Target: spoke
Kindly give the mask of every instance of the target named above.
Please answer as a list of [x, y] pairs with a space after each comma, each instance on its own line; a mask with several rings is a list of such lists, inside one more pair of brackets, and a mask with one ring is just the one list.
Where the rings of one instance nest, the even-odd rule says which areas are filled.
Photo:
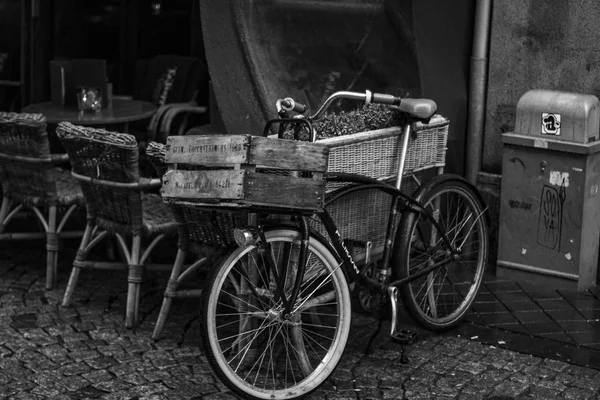
[[467, 223], [471, 218], [472, 217], [472, 213], [469, 214], [469, 215], [462, 219], [462, 222], [458, 223], [458, 216], [461, 215], [462, 211], [463, 211], [462, 207], [456, 210], [456, 218], [457, 222], [452, 228], [447, 231], [447, 237], [451, 234], [455, 235], [454, 236], [450, 242], [451, 243], [455, 243], [458, 236], [462, 231], [462, 230]]
[[[476, 248], [477, 246], [478, 250], [480, 246], [479, 245], [480, 241], [479, 238], [474, 238], [474, 239], [467, 242], [463, 243], [463, 247], [465, 246], [469, 247], [473, 247], [477, 244]], [[475, 253], [479, 254], [479, 251], [471, 251], [473, 252], [465, 253], [460, 253], [464, 256], [466, 254], [471, 254]]]
[[[236, 319], [236, 320], [231, 321], [217, 326], [217, 329], [222, 330], [227, 327], [231, 327], [230, 326], [239, 324], [239, 320]], [[219, 339], [218, 339], [219, 341], [229, 339], [232, 337], [225, 337], [227, 338]], [[221, 316], [219, 315], [215, 316], [217, 317], [217, 318]]]
[[[439, 272], [439, 268], [438, 270], [432, 271], [431, 274], [433, 274], [433, 279], [431, 279], [425, 278], [426, 284], [422, 285], [420, 290], [415, 294], [415, 297], [418, 297], [425, 288], [425, 294], [431, 289], [431, 285], [436, 276]], [[422, 310], [423, 308], [422, 306], [424, 301], [427, 297], [428, 296], [424, 295], [423, 298], [424, 299], [421, 305]]]
[[[279, 332], [283, 326], [282, 324], [276, 324], [274, 323], [269, 325], [269, 338], [267, 342], [264, 347], [264, 349], [259, 358], [254, 363], [244, 378], [246, 381], [251, 371], [253, 371], [257, 365], [261, 365], [265, 357], [268, 350], [272, 351], [272, 346]], [[272, 333], [274, 327], [278, 328], [274, 336]], [[244, 356], [247, 354], [248, 348]], [[260, 371], [260, 368], [256, 369]], [[237, 373], [237, 367], [236, 370]], [[238, 367], [239, 369], [239, 364]]]
[[453, 292], [453, 298], [457, 300], [456, 304], [460, 304], [463, 302], [462, 301], [467, 297], [462, 294], [460, 290], [456, 290], [460, 287], [459, 283], [453, 281], [449, 275], [450, 274], [447, 274], [445, 279], [447, 280], [451, 287]]
[[[286, 355], [286, 361], [289, 361], [289, 365], [292, 372], [292, 378], [296, 384], [297, 380], [292, 363], [291, 357], [288, 355], [293, 354], [296, 362], [300, 365], [300, 359], [301, 357], [300, 352], [289, 338], [291, 334], [285, 335], [284, 341], [286, 345], [286, 349], [287, 351], [288, 346], [292, 351], [290, 352], [286, 351]], [[287, 325], [286, 331], [291, 328]], [[298, 327], [295, 327], [291, 329], [298, 329]], [[313, 370], [312, 366], [309, 367]], [[287, 368], [285, 373], [287, 374]], [[286, 377], [286, 383], [287, 381], [287, 376]]]
[[[328, 347], [323, 346], [320, 342], [316, 340], [311, 336], [303, 332], [302, 334], [305, 339], [312, 352], [312, 354], [316, 355], [317, 357], [321, 358], [320, 354], [325, 353], [327, 352], [328, 348]], [[316, 349], [315, 349], [314, 345], [316, 345], [321, 349], [321, 353]], [[330, 337], [325, 339], [331, 341]]]
[[[484, 212], [483, 212], [479, 214], [474, 222], [471, 226], [466, 236], [465, 237], [465, 241], [468, 236], [469, 238], [469, 235], [471, 232], [474, 226], [478, 223], [480, 218], [483, 216]], [[464, 245], [464, 240], [463, 243], [457, 248], [462, 248]]]
[[427, 294], [425, 297], [428, 301], [432, 317], [435, 318], [437, 317], [437, 303], [438, 305], [437, 299], [433, 294], [433, 286], [434, 280], [435, 278], [433, 273], [429, 273], [427, 276], [428, 286]]
[[286, 335], [283, 337], [285, 353], [285, 364], [290, 367], [285, 369], [285, 374], [284, 381], [287, 387], [288, 377], [288, 372], [292, 373], [291, 374], [291, 379], [293, 380], [294, 384], [297, 383], [292, 362], [290, 355], [290, 351], [287, 350], [290, 345], [293, 351], [294, 349], [293, 345], [290, 344], [289, 339], [289, 333], [288, 331], [289, 327], [285, 327]]
[[332, 274], [329, 274], [329, 276], [324, 277], [322, 281], [321, 282], [317, 284], [317, 286], [313, 291], [313, 293], [311, 293], [307, 295], [306, 293], [311, 290], [312, 287], [313, 289], [313, 284], [315, 284], [320, 276], [317, 276], [310, 280], [302, 283], [301, 289], [297, 297], [301, 299], [306, 298], [310, 298], [314, 292], [322, 287], [322, 286], [331, 282], [330, 278]]
[[[252, 383], [254, 387], [255, 386], [260, 375], [261, 367], [263, 364], [267, 351], [273, 350], [267, 345], [260, 355], [256, 359], [254, 363], [248, 370], [244, 379], [244, 380], [248, 381], [251, 374], [254, 374], [254, 378]], [[269, 338], [272, 335], [273, 327], [269, 325], [268, 331], [269, 329]], [[263, 388], [266, 388], [266, 380], [263, 384]], [[268, 368], [266, 372], [268, 376]]]
[[419, 259], [422, 261], [417, 260], [415, 261], [419, 261], [418, 264], [414, 265], [410, 267], [410, 274], [413, 275], [418, 272], [422, 269], [427, 267], [430, 263], [432, 258], [432, 255], [427, 253], [422, 253], [425, 255]]
[[[267, 327], [273, 324], [273, 321], [265, 326], [268, 321], [265, 319], [259, 327], [239, 333], [233, 334], [229, 336], [217, 339], [221, 342], [227, 341], [240, 336], [249, 335], [252, 333], [259, 333], [263, 331]], [[217, 329], [222, 330], [223, 327], [233, 325], [239, 324], [239, 320], [237, 320], [232, 322], [218, 326]], [[238, 339], [235, 339], [233, 345], [237, 344]], [[223, 350], [225, 351], [231, 349], [231, 346]]]
[[[253, 299], [261, 303], [264, 308], [268, 308], [267, 304], [261, 299], [257, 292], [258, 286], [249, 279], [248, 274], [244, 269], [244, 264], [241, 262], [241, 266], [232, 268], [229, 278], [235, 288], [239, 286], [239, 290], [242, 291], [242, 285], [245, 281], [249, 286], [250, 292], [254, 295]], [[230, 275], [234, 271], [240, 275], [241, 282], [237, 286], [234, 278]], [[263, 278], [258, 271], [258, 268], [255, 268], [259, 275], [257, 278]], [[249, 304], [248, 305], [256, 308], [256, 306]], [[239, 299], [238, 300], [243, 302], [246, 300]], [[229, 295], [232, 297], [234, 296], [231, 294]]]
[[302, 282], [302, 288], [303, 288], [299, 294], [301, 297], [306, 289], [303, 289], [309, 286], [319, 278], [327, 274], [325, 267], [317, 260], [311, 264], [310, 268], [307, 268], [304, 277], [306, 280]]
[[304, 332], [304, 330], [303, 329], [302, 335], [305, 346], [308, 345], [311, 351], [311, 354], [315, 355], [320, 358], [320, 356], [318, 352], [314, 347], [313, 344], [314, 340]]
[[[435, 295], [435, 303], [436, 305], [439, 304], [439, 300], [441, 291], [444, 286], [443, 283], [447, 274], [447, 270], [444, 268], [440, 268], [440, 272], [443, 269], [444, 269], [444, 272], [443, 271], [444, 277], [440, 281], [439, 287], [436, 294]], [[433, 316], [435, 318], [437, 318], [437, 306]]]
[[[333, 340], [330, 337], [323, 335], [313, 331], [311, 331], [311, 335], [308, 335], [303, 329], [303, 337], [305, 337], [321, 347], [322, 350], [326, 351], [328, 348], [322, 345], [321, 342], [317, 341], [314, 337], [325, 339], [325, 340], [329, 341]], [[335, 330], [335, 327], [330, 328]], [[315, 350], [315, 354], [317, 353]]]
[[326, 283], [330, 282], [330, 279], [333, 274], [340, 268], [341, 264], [340, 262], [336, 268], [331, 271], [323, 281], [319, 283], [319, 284], [308, 296], [304, 297], [303, 301], [295, 307], [292, 313], [294, 313], [304, 305], [316, 292], [318, 290]]
[[[228, 363], [231, 363], [235, 357], [237, 357], [244, 349], [244, 356], [240, 359], [243, 360], [250, 345], [255, 341], [259, 334], [267, 328], [271, 324], [267, 324], [265, 327], [266, 320], [264, 320], [260, 327], [247, 331], [239, 333], [232, 335], [227, 338], [219, 339], [219, 342], [222, 342], [227, 339], [231, 339], [235, 337], [235, 339], [231, 345], [223, 350], [224, 353], [230, 350], [233, 351], [233, 348], [244, 340], [248, 340], [248, 343], [239, 350], [232, 359], [228, 360]], [[251, 339], [250, 336], [254, 336]], [[238, 366], [236, 369], [239, 368], [239, 363]]]
[[[228, 292], [225, 292], [228, 294], [232, 301], [236, 302], [236, 301], [239, 302], [239, 305], [247, 305], [245, 306], [251, 307], [259, 311], [262, 310], [245, 300], [239, 297]], [[232, 309], [231, 305], [226, 304], [219, 300], [218, 304]], [[238, 305], [237, 303], [235, 304]]]
[[[259, 373], [262, 369], [261, 367], [264, 363], [265, 359], [267, 359], [267, 368], [265, 376], [268, 376], [270, 370], [271, 374], [271, 379], [273, 383], [273, 388], [277, 387], [276, 386], [276, 377], [275, 375], [276, 371], [275, 367], [272, 368], [270, 367], [275, 365], [274, 354], [274, 346], [267, 344], [267, 347], [259, 359], [260, 361], [259, 367], [257, 370], [256, 379], [259, 377]], [[275, 341], [279, 333], [283, 327], [280, 325], [278, 331], [273, 334], [274, 327], [272, 325], [269, 329], [269, 337], [273, 337], [273, 341]], [[262, 388], [267, 388], [268, 381], [267, 382], [266, 378]], [[255, 378], [255, 384], [256, 380]]]
[[[336, 317], [340, 314], [338, 313], [330, 313], [320, 312], [316, 312], [313, 310], [311, 310], [309, 315], [322, 316]], [[319, 306], [330, 306], [337, 307], [338, 303], [336, 300], [335, 302], [325, 303], [320, 303]]]
[[[272, 280], [270, 276], [268, 276], [268, 268], [265, 267], [269, 264], [265, 262], [263, 253], [261, 253], [255, 248], [250, 254], [252, 257], [254, 268], [258, 275], [257, 277], [261, 282], [263, 287], [269, 291], [273, 297], [271, 299], [272, 303], [275, 298], [275, 293], [272, 292], [270, 282], [271, 284]], [[249, 284], [253, 285], [253, 283], [248, 280]], [[265, 305], [266, 309], [269, 307]]]
[[316, 324], [305, 322], [303, 322], [302, 326], [306, 328], [306, 327], [311, 328], [323, 330], [331, 330], [335, 331], [337, 327], [332, 325]]
[[240, 350], [243, 350], [243, 355], [238, 363], [238, 364], [234, 370], [237, 374], [237, 372], [243, 360], [245, 360], [252, 343], [256, 340], [259, 334], [274, 324], [273, 322], [267, 324], [268, 320], [263, 320], [260, 327], [254, 330], [254, 334], [252, 338], [248, 339], [248, 343]]

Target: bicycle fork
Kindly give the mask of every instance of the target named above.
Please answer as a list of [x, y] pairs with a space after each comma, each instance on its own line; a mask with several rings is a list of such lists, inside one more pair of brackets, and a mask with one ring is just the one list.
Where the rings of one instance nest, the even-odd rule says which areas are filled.
[[[273, 259], [273, 255], [270, 244], [267, 241], [262, 226], [258, 227], [257, 232], [260, 239], [259, 246], [263, 248], [266, 254], [265, 260], [268, 268], [273, 275], [275, 280], [275, 298], [280, 300], [283, 305], [283, 315], [287, 318], [293, 310], [300, 292], [300, 288], [302, 284], [302, 278], [306, 270], [306, 266], [308, 257], [309, 237], [310, 228], [308, 220], [304, 217], [300, 219], [301, 236], [297, 267], [295, 277], [291, 277], [293, 283], [291, 292], [288, 298], [286, 295], [286, 282], [288, 279], [288, 272], [286, 267], [279, 272], [277, 262]], [[292, 249], [288, 250], [287, 258], [291, 256]]]

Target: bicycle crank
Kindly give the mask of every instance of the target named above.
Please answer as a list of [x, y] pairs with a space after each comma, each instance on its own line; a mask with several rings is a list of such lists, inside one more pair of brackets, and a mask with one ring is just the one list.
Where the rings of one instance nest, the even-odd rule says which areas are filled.
[[[364, 287], [360, 287], [358, 294], [359, 305], [363, 311], [375, 315], [380, 314], [384, 307], [387, 301], [386, 297], [381, 292]], [[368, 241], [365, 245], [365, 263], [361, 271], [361, 274], [372, 280], [376, 280], [385, 284], [387, 279], [386, 274], [383, 274], [371, 259], [372, 242]]]
[[398, 288], [391, 285], [388, 289], [390, 300], [392, 307], [391, 328], [390, 332], [390, 336], [392, 340], [403, 345], [411, 344], [417, 341], [418, 337], [417, 332], [412, 330], [404, 329], [398, 329], [397, 320], [398, 322]]
[[[384, 304], [385, 299], [381, 292], [375, 291], [363, 286], [361, 286], [359, 290], [358, 295], [359, 304], [362, 310], [368, 313], [373, 313], [379, 310]], [[375, 279], [376, 269], [375, 264], [371, 263], [363, 267], [362, 274], [363, 274], [370, 279]]]

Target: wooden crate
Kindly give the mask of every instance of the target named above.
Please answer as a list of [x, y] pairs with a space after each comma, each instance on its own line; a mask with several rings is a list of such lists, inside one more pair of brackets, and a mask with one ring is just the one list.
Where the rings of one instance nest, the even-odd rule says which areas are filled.
[[329, 149], [326, 145], [245, 135], [199, 135], [197, 136], [172, 136], [168, 138], [165, 160], [169, 168], [163, 179], [162, 196], [165, 201], [214, 208], [242, 208], [257, 207], [269, 210], [292, 210], [316, 211], [323, 209], [325, 186], [322, 175], [327, 169]]

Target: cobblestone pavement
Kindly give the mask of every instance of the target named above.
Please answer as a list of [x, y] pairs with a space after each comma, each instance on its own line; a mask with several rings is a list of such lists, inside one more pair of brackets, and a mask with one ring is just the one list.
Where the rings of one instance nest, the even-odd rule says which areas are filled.
[[[75, 293], [75, 306], [66, 309], [59, 305], [69, 272], [73, 251], [66, 248], [61, 257], [59, 289], [52, 291], [44, 291], [44, 252], [30, 247], [1, 245], [0, 250], [0, 398], [23, 399], [229, 399], [236, 398], [214, 377], [199, 345], [197, 301], [190, 299], [176, 301], [162, 339], [154, 343], [150, 337], [162, 298], [162, 291], [168, 277], [166, 272], [149, 273], [142, 290], [140, 326], [132, 331], [122, 326], [126, 293], [126, 273], [91, 271], [84, 271]], [[594, 369], [510, 351], [451, 334], [441, 335], [420, 331], [420, 341], [405, 348], [388, 340], [389, 323], [355, 312], [350, 341], [340, 365], [325, 385], [310, 398], [317, 399], [535, 399], [600, 399], [600, 372]], [[408, 322], [405, 327], [415, 328]]]

